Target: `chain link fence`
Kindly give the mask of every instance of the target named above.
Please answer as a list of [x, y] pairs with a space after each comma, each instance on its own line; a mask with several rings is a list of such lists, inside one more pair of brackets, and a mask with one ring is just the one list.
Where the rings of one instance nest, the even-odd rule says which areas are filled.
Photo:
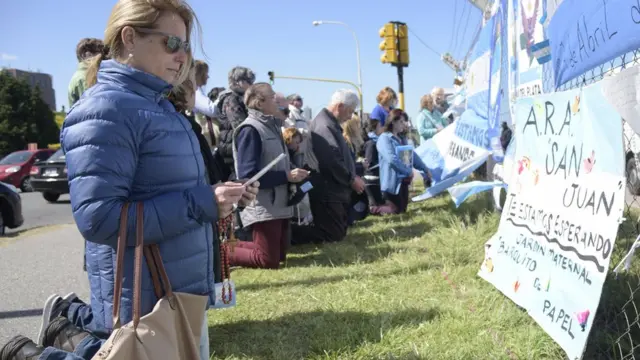
[[[625, 155], [624, 159], [603, 159], [603, 161], [625, 161], [627, 180], [627, 188], [625, 200], [625, 222], [621, 224], [611, 262], [611, 270], [604, 285], [600, 305], [591, 332], [584, 359], [612, 359], [619, 360], [640, 359], [640, 261], [634, 260], [629, 271], [621, 271], [617, 274], [613, 273], [613, 269], [630, 249], [639, 233], [640, 195], [640, 179], [638, 175], [640, 151], [640, 137], [623, 120], [623, 142]], [[593, 84], [624, 69], [640, 64], [640, 48], [605, 63], [564, 84], [555, 90], [552, 67], [550, 62], [543, 65], [543, 87], [545, 92], [562, 91], [579, 88]]]

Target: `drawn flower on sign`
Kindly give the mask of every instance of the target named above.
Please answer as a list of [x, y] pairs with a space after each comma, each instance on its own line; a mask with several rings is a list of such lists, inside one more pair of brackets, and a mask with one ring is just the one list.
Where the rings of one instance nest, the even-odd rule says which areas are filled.
[[514, 283], [514, 292], [517, 292], [520, 286], [520, 284], [519, 280], [516, 280]]
[[583, 160], [583, 164], [585, 171], [586, 174], [588, 174], [592, 172], [594, 166], [596, 161], [595, 158], [595, 152], [596, 151], [592, 150], [591, 155], [587, 158]]
[[585, 331], [586, 325], [587, 322], [590, 315], [590, 311], [588, 310], [584, 310], [586, 311], [579, 312], [575, 314], [582, 331]]
[[532, 167], [531, 159], [525, 156], [517, 161], [517, 170], [518, 176], [516, 180], [516, 192], [520, 192], [524, 187], [528, 187], [538, 185], [540, 178], [540, 170], [536, 168]]
[[530, 166], [530, 160], [528, 157], [524, 156], [521, 160], [518, 160], [518, 174], [520, 175], [522, 174], [524, 170], [529, 170]]
[[577, 114], [580, 110], [580, 96], [576, 96], [573, 103], [571, 107], [571, 110], [573, 115]]
[[494, 266], [491, 258], [490, 257], [485, 259], [484, 264], [485, 269], [490, 273], [493, 272], [494, 268]]
[[542, 113], [544, 110], [543, 106], [539, 101], [535, 101], [537, 102], [534, 102], [534, 107], [536, 111]]
[[539, 169], [535, 169], [533, 172], [533, 181], [534, 185], [537, 185], [539, 181], [540, 176]]

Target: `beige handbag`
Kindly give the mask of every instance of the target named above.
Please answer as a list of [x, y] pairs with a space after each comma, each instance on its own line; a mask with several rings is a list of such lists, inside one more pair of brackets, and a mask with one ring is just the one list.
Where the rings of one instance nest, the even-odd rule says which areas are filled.
[[[144, 246], [143, 241], [143, 203], [137, 203], [136, 212], [136, 238], [133, 283], [133, 321], [122, 326], [120, 322], [120, 308], [122, 291], [124, 254], [126, 247], [127, 212], [129, 204], [123, 206], [121, 216], [117, 252], [113, 306], [113, 332], [92, 360], [154, 360], [161, 359], [194, 360], [199, 359], [199, 343], [208, 297], [183, 293], [173, 293], [157, 244]], [[160, 299], [150, 313], [141, 317], [140, 306], [143, 251], [151, 274], [156, 296]]]

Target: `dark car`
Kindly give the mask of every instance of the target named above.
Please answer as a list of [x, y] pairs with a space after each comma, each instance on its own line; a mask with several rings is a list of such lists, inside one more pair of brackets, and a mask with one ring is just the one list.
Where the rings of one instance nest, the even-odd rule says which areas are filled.
[[46, 160], [36, 163], [32, 166], [31, 173], [31, 185], [34, 191], [41, 192], [45, 200], [52, 203], [56, 202], [59, 198], [61, 194], [65, 194], [69, 193], [69, 188], [67, 178], [67, 170], [65, 156], [61, 148]]
[[21, 198], [16, 187], [10, 184], [0, 182], [0, 236], [5, 235], [5, 228], [16, 228], [22, 225], [24, 221], [22, 210]]

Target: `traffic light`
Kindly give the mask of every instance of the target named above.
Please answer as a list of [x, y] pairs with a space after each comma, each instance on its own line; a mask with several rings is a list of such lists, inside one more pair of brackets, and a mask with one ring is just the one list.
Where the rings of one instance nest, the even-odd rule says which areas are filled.
[[397, 26], [398, 51], [399, 56], [398, 61], [401, 65], [405, 66], [409, 66], [409, 54], [408, 33], [408, 29], [407, 25], [402, 23], [398, 23]]
[[395, 23], [386, 23], [379, 31], [379, 35], [383, 40], [380, 44], [379, 48], [383, 51], [381, 58], [382, 63], [396, 64], [398, 61], [398, 51], [397, 47], [398, 43], [396, 38], [395, 29]]
[[273, 84], [274, 82], [274, 73], [273, 71], [269, 71], [268, 74], [270, 83]]

